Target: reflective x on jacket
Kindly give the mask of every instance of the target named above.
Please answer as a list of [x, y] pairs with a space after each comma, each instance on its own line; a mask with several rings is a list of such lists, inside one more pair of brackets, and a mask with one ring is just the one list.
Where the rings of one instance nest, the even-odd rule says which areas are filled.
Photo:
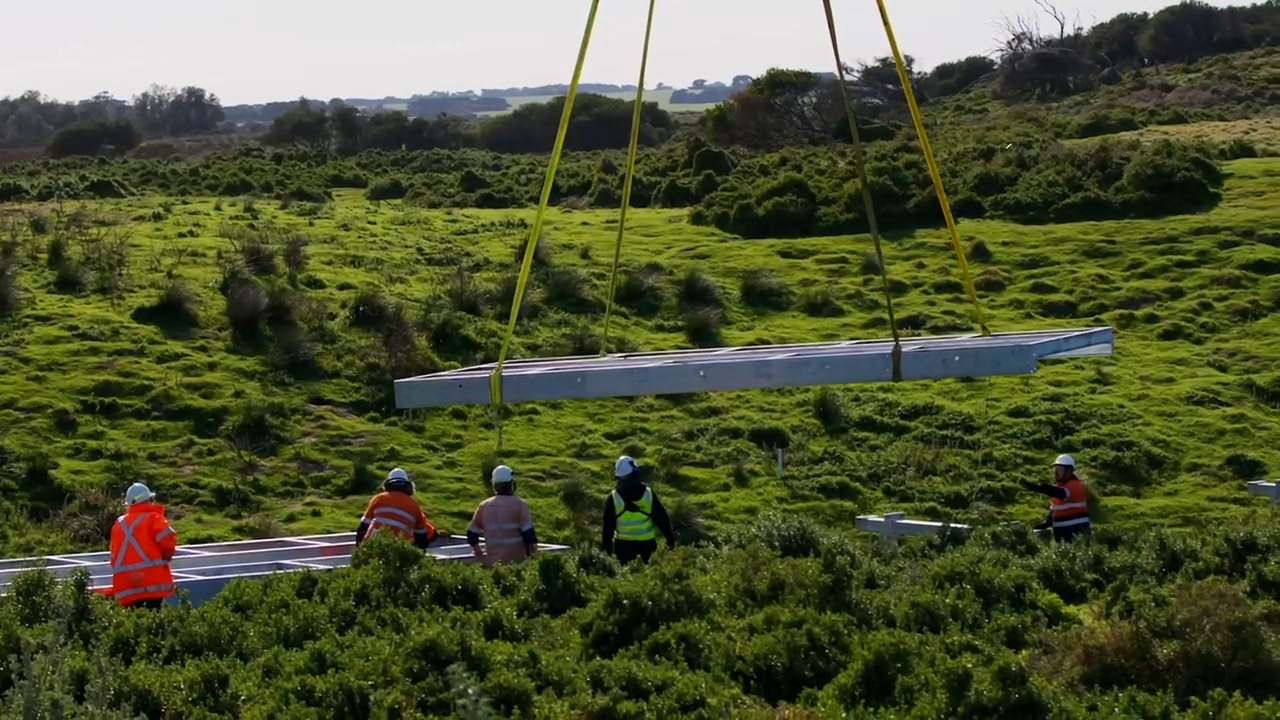
[[162, 599], [175, 593], [175, 587], [169, 564], [176, 551], [176, 533], [165, 518], [163, 505], [152, 502], [134, 504], [113, 525], [111, 535], [111, 563], [113, 575], [113, 597], [121, 604], [126, 606], [147, 599]]

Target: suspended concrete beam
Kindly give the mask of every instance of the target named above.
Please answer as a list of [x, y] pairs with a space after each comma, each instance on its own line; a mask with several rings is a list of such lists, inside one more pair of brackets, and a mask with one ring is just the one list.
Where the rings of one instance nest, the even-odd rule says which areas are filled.
[[[892, 340], [853, 340], [821, 343], [756, 346], [607, 355], [603, 357], [571, 357], [509, 360], [503, 367], [502, 401], [506, 402], [549, 401], [863, 383], [893, 381]], [[902, 340], [902, 380], [924, 380], [1028, 374], [1036, 372], [1040, 360], [1111, 355], [1115, 344], [1112, 327], [1086, 329], [912, 338]], [[461, 369], [395, 380], [396, 406], [401, 409], [490, 403], [490, 379], [494, 363]]]
[[1270, 498], [1273, 505], [1280, 504], [1280, 481], [1266, 482], [1268, 481], [1250, 481], [1248, 484], [1248, 489], [1251, 494], [1265, 496]]
[[855, 520], [856, 529], [877, 533], [886, 544], [895, 544], [900, 537], [908, 536], [931, 535], [946, 532], [967, 532], [971, 530], [970, 526], [965, 524], [905, 519], [905, 514], [901, 512], [892, 512], [882, 516], [870, 515], [857, 516]]
[[[185, 590], [193, 604], [199, 604], [212, 598], [233, 580], [243, 578], [261, 578], [280, 573], [302, 570], [325, 570], [349, 566], [355, 545], [353, 531], [333, 534], [189, 545], [179, 546], [170, 566], [179, 591]], [[91, 586], [97, 591], [109, 590], [112, 583], [109, 551], [78, 554], [0, 560], [0, 595], [8, 594], [16, 575], [43, 567], [60, 580], [69, 579], [78, 569], [89, 572]], [[453, 535], [441, 538], [428, 549], [426, 554], [440, 561], [469, 563], [477, 561], [464, 536]], [[568, 546], [539, 543], [539, 552], [558, 552], [568, 550]]]

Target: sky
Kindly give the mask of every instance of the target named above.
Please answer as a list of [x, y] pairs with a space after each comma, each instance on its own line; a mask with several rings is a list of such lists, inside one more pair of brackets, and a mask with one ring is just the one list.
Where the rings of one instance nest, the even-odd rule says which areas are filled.
[[[193, 84], [217, 94], [224, 105], [310, 98], [408, 96], [416, 93], [569, 83], [591, 0], [220, 0], [199, 3], [188, 0], [56, 0], [9, 0], [0, 17], [7, 28], [0, 43], [0, 98], [33, 89], [60, 100], [83, 99], [102, 91], [126, 99], [155, 83], [179, 87]], [[698, 78], [727, 81], [737, 74], [757, 75], [772, 66], [820, 70], [834, 69], [820, 0], [659, 0], [656, 10], [646, 86], [661, 82], [680, 87]], [[1035, 0], [886, 0], [898, 45], [924, 70], [942, 62], [994, 50], [1000, 17], [1036, 14]], [[648, 0], [601, 0], [582, 81], [634, 85], [638, 72]], [[843, 58], [849, 63], [889, 53], [874, 0], [832, 0]], [[1156, 11], [1177, 0], [1059, 0], [1058, 5], [1088, 26], [1124, 11]]]

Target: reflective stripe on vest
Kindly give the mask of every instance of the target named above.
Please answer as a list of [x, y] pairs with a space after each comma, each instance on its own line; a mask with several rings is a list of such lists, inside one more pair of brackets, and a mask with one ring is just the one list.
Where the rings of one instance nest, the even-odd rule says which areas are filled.
[[[126, 524], [126, 516], [120, 516], [117, 521], [123, 532], [123, 542], [118, 555], [112, 558], [111, 564], [113, 572], [118, 573], [135, 571], [166, 564], [167, 561], [158, 558], [154, 559], [148, 557], [134, 537], [134, 531], [146, 516], [145, 514], [139, 514], [133, 519], [132, 523]], [[126, 552], [131, 548], [142, 560], [133, 564], [125, 565]], [[172, 532], [172, 528], [167, 528], [155, 537], [157, 542]]]
[[1090, 523], [1087, 489], [1081, 481], [1075, 478], [1071, 478], [1061, 486], [1068, 491], [1068, 497], [1061, 500], [1057, 498], [1051, 499], [1050, 508], [1054, 528], [1068, 527]]
[[640, 509], [636, 511], [626, 510], [626, 503], [616, 489], [612, 493], [613, 502], [617, 518], [615, 536], [617, 540], [642, 541], [654, 539], [657, 533], [651, 517], [652, 507], [652, 492], [647, 486], [643, 496], [635, 505]]
[[373, 536], [380, 527], [385, 526], [397, 534], [408, 538], [415, 532], [414, 527], [418, 520], [410, 513], [402, 509], [388, 506], [382, 506], [376, 508], [370, 521], [368, 536]]

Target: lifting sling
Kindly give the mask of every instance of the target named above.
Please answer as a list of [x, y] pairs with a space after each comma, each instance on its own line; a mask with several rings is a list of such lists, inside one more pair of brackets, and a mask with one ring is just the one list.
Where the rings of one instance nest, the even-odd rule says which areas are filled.
[[[554, 183], [600, 2], [592, 0], [572, 77], [566, 96], [545, 180], [516, 285], [507, 328], [497, 361], [489, 378], [489, 395], [497, 432], [497, 452], [500, 458], [503, 448], [503, 425], [502, 374], [515, 330]], [[879, 267], [893, 343], [892, 360], [892, 381], [901, 381], [901, 341], [894, 313], [886, 265], [867, 174], [865, 151], [859, 135], [853, 101], [850, 97], [845, 69], [840, 54], [831, 0], [823, 0], [827, 28], [837, 70], [837, 76], [853, 142], [860, 190]], [[884, 0], [875, 0], [912, 119], [948, 229], [952, 246], [959, 261], [962, 281], [973, 308], [974, 319], [983, 336], [990, 336], [961, 244], [959, 234], [914, 94], [910, 77], [895, 38]], [[636, 164], [645, 80], [656, 0], [650, 0], [648, 9], [617, 232], [611, 268], [600, 355], [607, 355], [620, 259]]]

